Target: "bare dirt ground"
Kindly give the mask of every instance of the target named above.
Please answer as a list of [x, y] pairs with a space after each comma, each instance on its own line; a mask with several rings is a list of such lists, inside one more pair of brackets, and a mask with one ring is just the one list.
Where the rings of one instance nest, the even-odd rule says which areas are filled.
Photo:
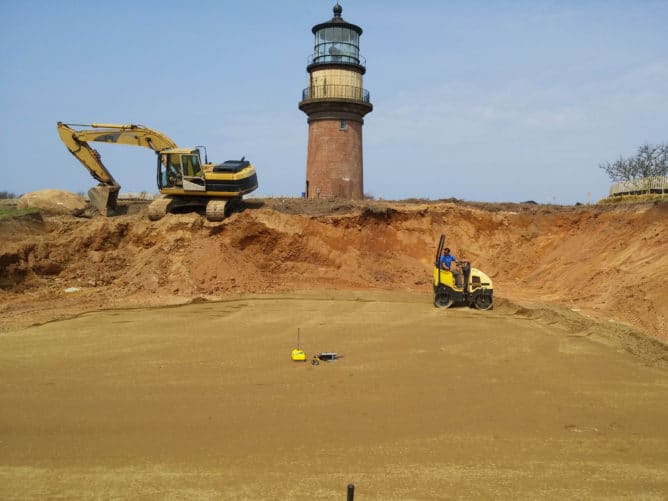
[[[668, 361], [666, 319], [668, 312], [668, 204], [562, 207], [424, 202], [306, 203], [292, 199], [250, 200], [245, 210], [220, 223], [209, 223], [197, 214], [171, 215], [156, 223], [146, 220], [143, 205], [128, 206], [126, 215], [110, 218], [41, 217], [0, 220], [0, 498], [342, 499], [348, 482], [357, 484], [356, 499], [510, 498], [550, 499], [611, 497], [655, 499], [668, 498]], [[466, 257], [495, 280], [495, 309], [486, 313], [464, 308], [437, 310], [431, 304], [431, 269], [435, 244], [443, 231], [457, 257]], [[306, 352], [337, 351], [344, 358], [317, 366], [289, 361], [299, 327]]]

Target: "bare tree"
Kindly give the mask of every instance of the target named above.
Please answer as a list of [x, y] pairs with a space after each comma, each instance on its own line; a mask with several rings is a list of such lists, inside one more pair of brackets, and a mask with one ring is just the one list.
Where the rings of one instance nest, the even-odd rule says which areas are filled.
[[634, 168], [631, 159], [625, 159], [622, 157], [613, 162], [607, 162], [598, 166], [606, 171], [606, 172], [612, 181], [626, 181], [634, 178]]
[[644, 144], [638, 148], [636, 156], [625, 159], [621, 157], [617, 160], [613, 162], [607, 162], [599, 165], [608, 175], [612, 181], [628, 181], [640, 178], [646, 178], [654, 176], [664, 176], [668, 174], [668, 143], [656, 146], [649, 144]]
[[668, 175], [668, 143], [666, 143], [657, 147], [656, 158], [656, 172], [652, 175], [663, 176]]

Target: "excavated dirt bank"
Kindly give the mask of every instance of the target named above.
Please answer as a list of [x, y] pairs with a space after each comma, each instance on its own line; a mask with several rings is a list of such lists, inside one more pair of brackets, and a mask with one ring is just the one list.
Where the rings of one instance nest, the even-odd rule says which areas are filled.
[[496, 296], [533, 309], [564, 307], [596, 319], [616, 321], [664, 342], [668, 341], [668, 293], [665, 283], [668, 272], [668, 203], [613, 207], [591, 206], [563, 207], [526, 204], [466, 204], [454, 202], [306, 202], [300, 199], [248, 200], [245, 210], [220, 223], [210, 223], [198, 214], [176, 214], [153, 223], [145, 217], [145, 204], [128, 205], [123, 216], [110, 217], [39, 216], [0, 220], [0, 325], [5, 329], [38, 323], [90, 310], [117, 307], [185, 303], [197, 298], [216, 299], [240, 294], [303, 290], [403, 290], [431, 294], [431, 269], [436, 242], [443, 231], [447, 234], [447, 242], [457, 257], [465, 257], [494, 278]]

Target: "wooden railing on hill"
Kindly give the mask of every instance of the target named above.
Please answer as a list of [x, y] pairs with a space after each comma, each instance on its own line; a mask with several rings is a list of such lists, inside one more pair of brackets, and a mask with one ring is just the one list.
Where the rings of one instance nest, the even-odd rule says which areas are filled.
[[635, 195], [642, 194], [668, 194], [668, 176], [653, 176], [651, 177], [639, 178], [627, 181], [618, 182], [613, 184], [610, 189], [609, 196]]

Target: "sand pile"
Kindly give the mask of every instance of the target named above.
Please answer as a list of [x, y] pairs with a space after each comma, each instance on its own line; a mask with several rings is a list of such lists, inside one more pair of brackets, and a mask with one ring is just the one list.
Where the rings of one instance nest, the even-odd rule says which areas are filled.
[[41, 212], [54, 215], [65, 215], [80, 212], [87, 208], [87, 203], [82, 196], [67, 191], [59, 190], [47, 189], [26, 193], [20, 197], [17, 204], [17, 208], [32, 208], [39, 209]]

